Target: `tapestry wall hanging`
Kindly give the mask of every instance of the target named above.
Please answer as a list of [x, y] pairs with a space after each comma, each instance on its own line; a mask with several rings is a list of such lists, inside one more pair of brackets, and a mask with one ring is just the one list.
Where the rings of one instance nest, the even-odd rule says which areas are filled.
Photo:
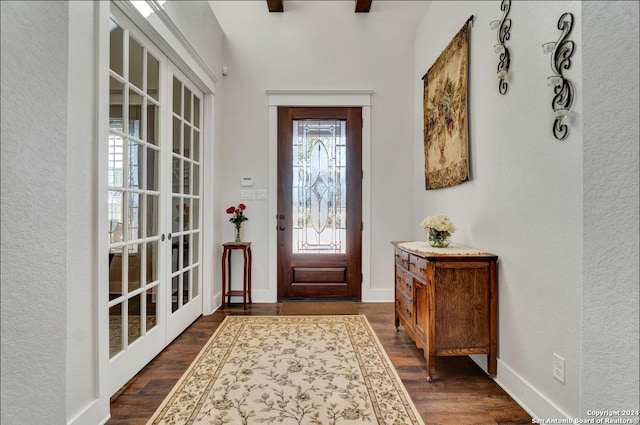
[[459, 31], [424, 76], [424, 139], [425, 161], [425, 186], [427, 190], [444, 188], [457, 185], [469, 179], [467, 96], [469, 52], [469, 32], [473, 15]]

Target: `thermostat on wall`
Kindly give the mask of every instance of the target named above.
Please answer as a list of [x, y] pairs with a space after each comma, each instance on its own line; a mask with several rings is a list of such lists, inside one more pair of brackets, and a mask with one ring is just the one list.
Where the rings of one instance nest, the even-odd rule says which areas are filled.
[[243, 176], [241, 179], [241, 186], [243, 186], [248, 187], [253, 186], [253, 178], [248, 176]]

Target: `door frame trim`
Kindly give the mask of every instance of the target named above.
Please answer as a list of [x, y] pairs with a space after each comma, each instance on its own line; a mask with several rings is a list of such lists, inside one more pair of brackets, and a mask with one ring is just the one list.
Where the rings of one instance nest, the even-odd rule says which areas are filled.
[[277, 213], [277, 177], [278, 117], [278, 106], [287, 106], [312, 107], [319, 106], [348, 107], [362, 107], [362, 167], [363, 171], [362, 190], [362, 219], [363, 223], [362, 238], [362, 282], [361, 301], [375, 301], [376, 297], [370, 285], [370, 218], [371, 192], [370, 188], [371, 176], [371, 103], [372, 90], [267, 90], [269, 115], [269, 237], [268, 245], [269, 257], [268, 286], [267, 290], [254, 288], [253, 293], [254, 300], [265, 302], [275, 302], [277, 298]]

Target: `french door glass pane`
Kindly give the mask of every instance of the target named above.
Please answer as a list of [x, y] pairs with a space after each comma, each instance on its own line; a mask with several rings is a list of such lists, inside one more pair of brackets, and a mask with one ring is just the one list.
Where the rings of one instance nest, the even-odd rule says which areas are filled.
[[179, 119], [174, 117], [173, 120], [173, 152], [179, 155], [181, 154], [181, 128], [180, 121]]
[[178, 115], [181, 115], [182, 109], [181, 111], [182, 89], [182, 83], [174, 76], [173, 83], [173, 112]]
[[191, 217], [193, 225], [193, 229], [199, 229], [200, 225], [199, 216], [199, 208], [200, 204], [199, 199], [195, 198], [194, 200], [193, 198], [193, 207], [191, 211]]
[[178, 310], [178, 300], [179, 278], [179, 274], [178, 276], [174, 276], [172, 279], [171, 288], [171, 305], [172, 305], [171, 309], [172, 313]]
[[190, 230], [191, 220], [191, 215], [190, 215], [192, 210], [191, 205], [191, 199], [189, 198], [185, 198], [183, 204], [183, 230], [186, 231]]
[[184, 151], [183, 155], [187, 158], [190, 158], [192, 150], [191, 149], [191, 127], [187, 124], [185, 122], [184, 127], [183, 137], [184, 139]]
[[155, 241], [147, 243], [146, 247], [146, 274], [147, 278], [145, 283], [148, 285], [153, 283], [158, 280], [158, 251], [158, 241]]
[[137, 295], [128, 300], [128, 344], [132, 343], [142, 336], [142, 312], [141, 308], [142, 306], [141, 299], [140, 295]]
[[200, 185], [199, 176], [199, 172], [200, 168], [198, 164], [193, 164], [193, 172], [192, 170], [193, 176], [193, 195], [200, 195], [200, 188], [199, 183]]
[[123, 345], [122, 337], [123, 331], [122, 304], [118, 304], [109, 308], [109, 334], [110, 338], [109, 351], [110, 357], [112, 357], [116, 354], [122, 351]]
[[147, 52], [147, 94], [152, 97], [156, 100], [158, 100], [159, 84], [159, 62], [154, 56]]
[[143, 57], [144, 59], [143, 47], [133, 37], [129, 37], [129, 82], [137, 87], [141, 89], [143, 88]]
[[150, 191], [159, 191], [159, 169], [160, 165], [159, 160], [159, 151], [151, 147], [147, 147], [147, 159], [146, 163], [147, 173], [147, 180], [146, 189]]
[[124, 34], [123, 29], [119, 26], [111, 19], [109, 24], [110, 28], [110, 69], [114, 72], [122, 76], [123, 74], [123, 39]]
[[193, 121], [194, 127], [199, 128], [200, 126], [200, 99], [196, 96], [194, 96], [193, 101], [194, 99], [193, 116]]
[[148, 100], [147, 105], [147, 115], [146, 141], [154, 145], [157, 145], [158, 123], [159, 118], [158, 113], [159, 110], [156, 104]]
[[124, 98], [123, 94], [124, 84], [119, 81], [114, 77], [110, 77], [110, 92], [109, 125], [110, 129], [122, 132], [124, 131], [123, 126], [123, 110]]
[[142, 277], [142, 264], [141, 257], [142, 253], [140, 245], [135, 245], [131, 247], [131, 250], [128, 254], [128, 291], [131, 292], [137, 289], [141, 286], [142, 282], [141, 275]]
[[195, 161], [199, 161], [200, 159], [199, 155], [200, 153], [199, 149], [200, 147], [200, 132], [194, 129], [193, 136], [193, 142], [194, 140], [193, 147], [193, 160]]
[[293, 253], [346, 253], [346, 121], [342, 120], [293, 120], [293, 186], [292, 190]]
[[142, 180], [143, 156], [143, 151], [144, 149], [141, 145], [134, 141], [129, 141], [128, 164], [128, 187], [137, 189], [141, 188]]
[[109, 254], [109, 290], [110, 300], [117, 298], [123, 294], [122, 286], [123, 280], [123, 248], [111, 248]]
[[147, 331], [153, 328], [157, 325], [157, 317], [158, 307], [157, 303], [158, 297], [158, 285], [146, 290], [146, 305], [147, 321], [146, 325]]
[[172, 160], [172, 189], [173, 193], [180, 193], [182, 174], [181, 159], [174, 157]]
[[182, 275], [182, 298], [181, 300], [183, 305], [187, 304], [190, 300], [190, 270], [186, 270]]
[[127, 207], [128, 211], [127, 218], [128, 222], [127, 231], [127, 241], [133, 241], [139, 239], [140, 217], [140, 195], [137, 193], [128, 193], [128, 203]]
[[143, 99], [141, 95], [134, 90], [129, 90], [129, 112], [128, 131], [128, 135], [137, 139], [142, 139], [142, 130], [143, 126], [142, 121], [142, 105]]
[[180, 209], [181, 203], [181, 197], [174, 197], [172, 202], [173, 206], [172, 211], [172, 233], [179, 232], [181, 229], [181, 216], [180, 218], [181, 213]]
[[183, 173], [184, 171], [183, 186], [183, 193], [186, 194], [190, 194], [191, 192], [191, 166], [192, 166], [191, 162], [185, 161], [184, 162], [184, 168]]
[[158, 227], [158, 219], [159, 197], [156, 195], [147, 195], [146, 208], [146, 236], [148, 237], [157, 236], [159, 232]]
[[184, 91], [183, 116], [186, 121], [191, 122], [191, 105], [192, 95], [190, 90], [185, 87]]
[[124, 241], [124, 231], [123, 227], [124, 219], [123, 213], [124, 197], [124, 193], [119, 191], [108, 191], [108, 215], [110, 226], [108, 231], [110, 243], [116, 243]]
[[116, 134], [110, 134], [108, 141], [108, 171], [109, 169], [108, 183], [110, 187], [122, 187], [124, 183], [124, 139], [120, 136]]

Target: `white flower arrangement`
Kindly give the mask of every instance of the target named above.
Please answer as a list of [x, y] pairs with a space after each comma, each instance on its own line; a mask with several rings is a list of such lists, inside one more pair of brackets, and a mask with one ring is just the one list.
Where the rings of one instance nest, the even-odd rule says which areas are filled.
[[456, 231], [456, 228], [452, 221], [444, 214], [436, 214], [438, 215], [426, 217], [420, 224], [425, 230], [429, 229], [433, 229], [440, 232], [446, 232], [450, 235]]
[[428, 240], [431, 246], [442, 248], [447, 247], [449, 244], [451, 234], [455, 232], [456, 228], [452, 221], [444, 214], [436, 214], [438, 215], [426, 217], [420, 224], [426, 231], [428, 235]]

